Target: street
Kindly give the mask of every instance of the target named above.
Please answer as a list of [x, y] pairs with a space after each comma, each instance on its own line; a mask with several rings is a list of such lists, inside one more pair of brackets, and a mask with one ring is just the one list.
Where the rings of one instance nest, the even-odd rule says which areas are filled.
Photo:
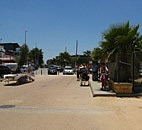
[[0, 85], [0, 129], [3, 130], [105, 130], [126, 130], [131, 129], [140, 130], [142, 127], [141, 123], [142, 121], [142, 98], [130, 98], [108, 97], [99, 97], [93, 98], [90, 87], [80, 87], [80, 82], [76, 81], [76, 75], [36, 75], [34, 82], [21, 85], [17, 86], [15, 84], [5, 85], [6, 83], [1, 82]]

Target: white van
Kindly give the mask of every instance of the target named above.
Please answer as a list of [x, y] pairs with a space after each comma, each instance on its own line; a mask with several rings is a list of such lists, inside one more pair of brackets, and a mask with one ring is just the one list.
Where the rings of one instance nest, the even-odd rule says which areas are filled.
[[18, 67], [18, 64], [16, 63], [5, 63], [2, 65], [6, 66], [12, 70], [12, 71], [16, 71]]

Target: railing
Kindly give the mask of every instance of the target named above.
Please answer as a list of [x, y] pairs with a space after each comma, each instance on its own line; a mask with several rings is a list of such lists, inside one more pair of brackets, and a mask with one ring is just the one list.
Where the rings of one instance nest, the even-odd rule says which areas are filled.
[[48, 69], [46, 68], [39, 68], [39, 69], [34, 71], [34, 74], [37, 75], [48, 75]]

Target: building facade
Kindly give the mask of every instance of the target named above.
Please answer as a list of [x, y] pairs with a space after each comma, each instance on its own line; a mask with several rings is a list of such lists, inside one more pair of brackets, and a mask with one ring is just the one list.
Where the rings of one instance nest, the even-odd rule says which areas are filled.
[[20, 47], [18, 43], [0, 43], [0, 64], [7, 63], [15, 63], [16, 61], [16, 55], [18, 52], [18, 50]]

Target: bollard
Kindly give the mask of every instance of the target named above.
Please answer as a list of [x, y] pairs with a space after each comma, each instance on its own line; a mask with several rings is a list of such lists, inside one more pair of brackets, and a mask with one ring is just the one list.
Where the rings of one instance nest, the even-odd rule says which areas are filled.
[[41, 76], [42, 74], [42, 68], [41, 70]]

